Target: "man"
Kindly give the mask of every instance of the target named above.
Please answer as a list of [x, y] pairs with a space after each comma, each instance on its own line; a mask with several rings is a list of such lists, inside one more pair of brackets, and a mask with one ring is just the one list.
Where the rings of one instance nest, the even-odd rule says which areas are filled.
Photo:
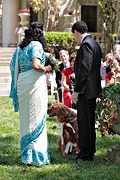
[[95, 145], [96, 138], [95, 127], [95, 115], [96, 103], [96, 99], [99, 95], [101, 92], [101, 79], [100, 74], [101, 60], [102, 54], [101, 49], [97, 42], [88, 34], [88, 28], [85, 22], [81, 21], [77, 21], [79, 22], [74, 23], [72, 27], [72, 32], [74, 35], [77, 42], [79, 42], [80, 46], [77, 53], [77, 57], [75, 65], [75, 83], [74, 92], [72, 96], [72, 99], [74, 102], [77, 101], [77, 118], [79, 133], [79, 142], [80, 152], [76, 160], [77, 163], [82, 163], [85, 161], [93, 160], [94, 154], [96, 150]]
[[66, 67], [69, 67], [70, 66], [69, 59], [69, 54], [67, 50], [61, 50], [59, 53], [60, 61], [61, 61], [63, 62], [59, 64], [59, 70], [56, 71], [56, 81], [58, 93], [59, 98], [59, 102], [62, 102], [62, 91], [61, 78], [61, 74], [62, 70]]

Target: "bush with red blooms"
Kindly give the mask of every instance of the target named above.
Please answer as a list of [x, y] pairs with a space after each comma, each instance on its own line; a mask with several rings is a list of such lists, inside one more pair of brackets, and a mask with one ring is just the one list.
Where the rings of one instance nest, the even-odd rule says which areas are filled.
[[111, 70], [111, 72], [108, 72], [105, 77], [106, 85], [108, 85], [112, 83], [117, 83], [115, 82], [119, 81], [120, 75], [120, 52], [114, 52], [112, 53], [108, 53], [105, 57], [105, 59]]
[[108, 72], [110, 73], [107, 73], [105, 77], [107, 79], [105, 80], [110, 80], [112, 78], [113, 74], [113, 72]]
[[120, 83], [115, 83], [117, 84], [111, 84], [108, 86], [103, 88], [102, 92], [100, 96], [97, 101], [96, 112], [96, 118], [98, 122], [98, 129], [101, 131], [102, 135], [102, 136], [107, 135], [113, 132], [113, 130], [111, 128], [112, 124], [118, 120], [118, 114], [120, 114]]

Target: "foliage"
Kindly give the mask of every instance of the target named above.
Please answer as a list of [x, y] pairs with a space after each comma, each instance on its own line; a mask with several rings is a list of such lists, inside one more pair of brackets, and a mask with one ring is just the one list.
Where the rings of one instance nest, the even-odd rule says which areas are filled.
[[78, 1], [70, 0], [28, 0], [29, 4], [28, 6], [30, 6], [34, 9], [32, 10], [36, 12], [41, 12], [42, 16], [43, 14], [44, 21], [43, 19], [45, 29], [47, 30], [45, 31], [55, 31], [59, 25], [60, 19], [60, 17], [62, 17], [66, 8], [70, 9], [72, 4], [75, 7], [77, 7]]
[[58, 61], [52, 53], [46, 53], [46, 60], [45, 64], [46, 66], [49, 65], [52, 67], [52, 71], [50, 72], [53, 72], [53, 70], [58, 71], [59, 68]]
[[90, 179], [94, 180], [99, 179], [97, 180], [106, 179], [114, 179], [119, 180], [119, 165], [109, 162], [105, 160], [106, 154], [107, 149], [116, 144], [120, 142], [120, 136], [116, 135], [112, 136], [112, 135], [101, 138], [100, 132], [97, 132], [97, 150], [94, 162], [86, 162], [78, 166], [74, 161], [75, 156], [67, 157], [63, 157], [60, 152], [57, 148], [57, 144], [56, 142], [59, 132], [56, 128], [56, 119], [48, 117], [47, 121], [47, 125], [49, 142], [51, 153], [51, 164], [44, 166], [40, 168], [23, 166], [21, 163], [19, 148], [19, 114], [13, 112], [12, 102], [9, 97], [0, 97], [0, 154], [0, 179], [3, 180], [16, 180], [14, 179], [21, 180], [43, 180], [41, 179], [48, 180], [74, 180], [78, 179], [85, 180]]
[[46, 65], [48, 65], [48, 64], [52, 66], [52, 69], [58, 71], [59, 69], [58, 65], [59, 55], [59, 51], [62, 49], [67, 49], [70, 54], [74, 51], [75, 51], [76, 42], [75, 41], [73, 37], [71, 32], [46, 32], [45, 35], [48, 47], [49, 53], [46, 53], [47, 57], [46, 61]]
[[99, 128], [102, 133], [102, 135], [109, 134], [111, 133], [111, 126], [113, 122], [117, 121], [117, 117], [119, 113], [120, 115], [120, 83], [115, 83], [117, 84], [111, 84], [108, 86], [103, 88], [101, 96], [98, 98], [96, 112], [97, 119], [99, 123]]
[[48, 42], [49, 43], [55, 45], [64, 46], [68, 47], [71, 43], [73, 43], [74, 38], [73, 37], [71, 32], [46, 32], [45, 36], [46, 34], [46, 38]]
[[73, 37], [71, 32], [46, 32], [45, 35], [47, 42], [48, 45], [51, 50], [52, 51], [53, 51], [57, 59], [58, 57], [59, 59], [58, 54], [61, 49], [65, 49], [69, 51], [69, 53], [73, 52], [75, 50], [75, 46], [77, 45], [75, 41], [74, 37]]
[[44, 26], [46, 30], [51, 30], [51, 28], [53, 28], [56, 22], [55, 21], [56, 16], [58, 15], [59, 1], [57, 0], [28, 0], [30, 4], [30, 5], [33, 9], [34, 12], [36, 12], [40, 11], [44, 16]]
[[116, 23], [118, 23], [117, 20], [117, 14], [118, 8], [116, 8], [120, 5], [120, 1], [118, 0], [99, 0], [99, 5], [101, 12], [102, 18], [103, 16], [105, 30], [108, 34], [112, 34], [115, 33], [116, 29], [115, 30], [116, 26]]
[[[106, 87], [104, 89], [103, 87], [102, 93], [98, 100], [97, 105], [97, 111], [96, 113], [99, 124], [100, 127], [99, 127], [103, 135], [106, 134], [110, 134], [112, 129], [113, 132], [113, 127], [115, 124], [119, 129], [119, 122], [117, 121], [120, 121], [119, 117], [120, 115], [120, 55], [119, 51], [117, 52], [109, 53], [107, 54], [105, 59], [106, 63], [110, 69], [110, 72], [107, 73], [104, 78], [105, 78]], [[119, 133], [119, 131], [117, 131], [114, 133]], [[118, 126], [117, 124], [118, 122]], [[115, 128], [114, 130], [115, 131]]]
[[116, 34], [117, 33], [113, 34], [115, 33], [111, 34], [110, 33], [110, 37], [111, 37], [113, 42], [117, 42], [120, 41], [120, 40], [118, 40], [120, 37], [120, 33]]
[[31, 3], [34, 10], [34, 11], [38, 12], [36, 11], [47, 9], [51, 7], [55, 9], [59, 4], [58, 5], [58, 0], [29, 0], [30, 4]]

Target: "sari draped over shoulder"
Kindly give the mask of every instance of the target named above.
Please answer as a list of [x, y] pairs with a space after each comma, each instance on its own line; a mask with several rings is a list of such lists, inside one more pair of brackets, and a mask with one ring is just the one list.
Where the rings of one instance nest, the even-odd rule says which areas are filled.
[[35, 71], [32, 67], [32, 59], [33, 57], [40, 58], [40, 63], [44, 65], [45, 61], [45, 59], [44, 52], [40, 43], [38, 42], [31, 42], [27, 47], [22, 50], [19, 51], [18, 61], [19, 67], [19, 73], [16, 86], [17, 86], [17, 96], [19, 105], [20, 125], [20, 153], [22, 161], [22, 163], [27, 164], [32, 164], [38, 166], [44, 165], [50, 163], [50, 149], [49, 149], [47, 133], [46, 124], [47, 111], [48, 103], [48, 98], [47, 87], [46, 76], [44, 73]]
[[9, 97], [13, 99], [13, 104], [15, 113], [16, 112], [18, 112], [19, 106], [17, 93], [17, 89], [16, 84], [19, 71], [18, 66], [18, 56], [20, 49], [21, 48], [17, 47], [12, 57], [10, 64], [10, 68], [12, 80], [11, 83], [10, 95]]

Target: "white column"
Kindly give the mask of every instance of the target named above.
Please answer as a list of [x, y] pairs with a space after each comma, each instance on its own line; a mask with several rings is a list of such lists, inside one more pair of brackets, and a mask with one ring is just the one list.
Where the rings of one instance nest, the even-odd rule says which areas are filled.
[[27, 0], [21, 0], [21, 9], [25, 9], [26, 8], [26, 4]]
[[3, 9], [2, 24], [2, 43], [3, 47], [8, 47], [10, 44], [11, 46], [16, 44], [17, 40], [17, 36], [15, 31], [18, 25], [18, 15], [19, 5], [19, 1], [17, 0], [4, 0], [3, 3]]

